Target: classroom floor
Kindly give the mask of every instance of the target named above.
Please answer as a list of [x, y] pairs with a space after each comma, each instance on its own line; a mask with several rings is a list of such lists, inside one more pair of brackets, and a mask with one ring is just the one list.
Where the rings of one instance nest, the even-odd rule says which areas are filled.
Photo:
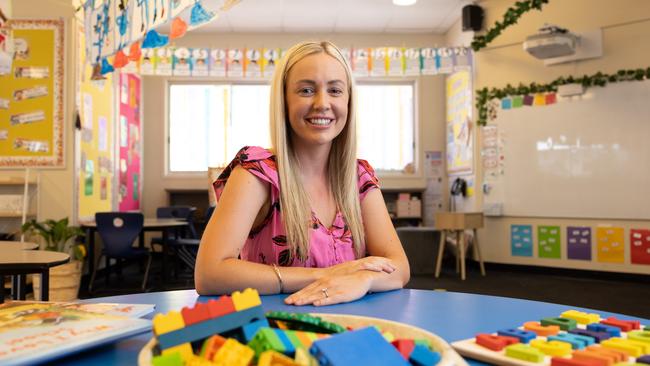
[[[596, 272], [490, 264], [486, 264], [487, 276], [482, 277], [476, 262], [468, 261], [467, 280], [461, 281], [456, 271], [452, 256], [443, 261], [442, 272], [439, 279], [435, 279], [432, 273], [413, 274], [407, 287], [417, 289], [440, 290], [491, 295], [526, 299], [564, 304], [569, 308], [573, 306], [620, 313], [650, 319], [650, 307], [647, 302], [650, 297], [650, 285], [647, 277]], [[96, 290], [92, 297], [109, 296], [130, 293], [139, 292], [139, 285], [142, 278], [137, 265], [124, 268], [123, 277], [119, 282], [115, 274], [112, 278], [111, 287], [105, 287], [103, 275], [98, 275], [95, 286]], [[166, 290], [186, 289], [193, 288], [192, 274], [185, 270], [177, 279], [171, 278], [166, 286]], [[154, 260], [150, 280], [150, 291], [163, 291], [159, 278], [160, 264]], [[85, 290], [80, 293], [81, 298], [91, 297]]]

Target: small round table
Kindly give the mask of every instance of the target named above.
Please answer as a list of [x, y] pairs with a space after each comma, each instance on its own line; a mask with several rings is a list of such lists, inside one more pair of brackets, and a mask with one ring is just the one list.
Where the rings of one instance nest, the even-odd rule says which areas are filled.
[[16, 280], [16, 276], [20, 276], [28, 274], [37, 273], [41, 273], [41, 300], [48, 301], [49, 297], [49, 268], [66, 263], [71, 259], [69, 255], [65, 253], [47, 251], [25, 250], [4, 250], [0, 249], [0, 280], [3, 285], [0, 291], [0, 302], [4, 302], [4, 276], [9, 275], [14, 276], [14, 284], [15, 290], [13, 296], [15, 300], [25, 300], [25, 286], [24, 279], [20, 279]]

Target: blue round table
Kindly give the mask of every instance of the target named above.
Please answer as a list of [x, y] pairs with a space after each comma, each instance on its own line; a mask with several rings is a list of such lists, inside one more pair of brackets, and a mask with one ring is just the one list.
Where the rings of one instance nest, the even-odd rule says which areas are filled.
[[[387, 292], [370, 294], [355, 302], [323, 307], [303, 306], [299, 307], [284, 305], [283, 300], [287, 295], [278, 295], [262, 296], [262, 305], [265, 311], [274, 310], [297, 312], [312, 312], [350, 314], [377, 317], [410, 324], [432, 332], [451, 342], [472, 337], [477, 333], [482, 332], [492, 333], [499, 329], [517, 327], [527, 321], [557, 316], [564, 311], [571, 309], [599, 314], [603, 317], [616, 316], [620, 319], [640, 320], [642, 324], [650, 324], [649, 320], [591, 309], [541, 302], [510, 298], [452, 292], [404, 289]], [[57, 364], [70, 365], [136, 365], [139, 351], [152, 338], [152, 332], [143, 334], [122, 340], [112, 344], [91, 349], [57, 360]], [[137, 294], [90, 299], [84, 302], [96, 302], [147, 304], [155, 304], [155, 311], [145, 317], [150, 319], [157, 313], [164, 313], [174, 310], [178, 311], [185, 306], [193, 306], [196, 301], [206, 302], [212, 297], [199, 297], [195, 290], [182, 290], [165, 292]]]

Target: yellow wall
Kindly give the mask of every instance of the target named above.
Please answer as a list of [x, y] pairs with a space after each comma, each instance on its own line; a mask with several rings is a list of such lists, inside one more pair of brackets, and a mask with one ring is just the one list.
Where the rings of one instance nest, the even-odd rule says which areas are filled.
[[[650, 67], [650, 43], [647, 38], [650, 33], [650, 1], [644, 0], [552, 0], [540, 11], [532, 11], [523, 15], [517, 24], [507, 29], [485, 49], [476, 54], [475, 89], [486, 87], [502, 87], [509, 83], [514, 85], [533, 82], [543, 83], [551, 81], [560, 76], [591, 74], [599, 71], [611, 73], [624, 68]], [[551, 218], [503, 217], [486, 219], [486, 228], [480, 231], [479, 238], [485, 261], [491, 262], [524, 264], [636, 273], [650, 273], [648, 265], [622, 265], [593, 262], [544, 259], [533, 257], [510, 257], [510, 237], [509, 232], [511, 224], [549, 225], [562, 225], [562, 240], [565, 241], [566, 226], [570, 225], [595, 227], [601, 223], [624, 227], [626, 231], [626, 257], [629, 263], [629, 228], [650, 228], [650, 222], [625, 220], [586, 220]], [[602, 29], [604, 54], [603, 58], [545, 67], [543, 62], [534, 58], [522, 50], [522, 43], [526, 37], [535, 33], [545, 23], [555, 24], [575, 32]], [[492, 27], [495, 22], [501, 19], [507, 9], [515, 3], [510, 0], [490, 0], [480, 2], [486, 13], [485, 27]], [[461, 33], [459, 21], [447, 34], [447, 43], [453, 45], [469, 45], [468, 33]], [[476, 158], [474, 163], [477, 170], [477, 188], [481, 185], [480, 161]], [[479, 192], [475, 204], [471, 205], [470, 210], [481, 210], [482, 198]], [[479, 157], [480, 140], [476, 141], [475, 157]], [[591, 258], [596, 258], [594, 249]], [[510, 140], [517, 136], [508, 136]]]

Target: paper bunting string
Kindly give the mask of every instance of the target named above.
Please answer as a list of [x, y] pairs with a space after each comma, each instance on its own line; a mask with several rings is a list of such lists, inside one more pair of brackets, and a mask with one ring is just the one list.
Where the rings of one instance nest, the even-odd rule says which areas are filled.
[[134, 42], [136, 43], [131, 44], [129, 52], [128, 59], [131, 61], [139, 61], [141, 57], [141, 53], [140, 43], [138, 42]]
[[191, 10], [190, 24], [193, 26], [206, 22], [210, 20], [214, 17], [214, 13], [209, 12], [205, 10], [201, 4], [197, 1], [194, 5]]
[[120, 50], [115, 54], [114, 58], [113, 65], [114, 68], [118, 69], [123, 67], [129, 63], [129, 60], [122, 50]]
[[93, 66], [92, 74], [90, 78], [92, 80], [102, 80], [107, 79], [102, 75], [101, 70], [101, 65], [98, 63]]
[[168, 43], [169, 37], [167, 36], [161, 35], [154, 30], [150, 30], [146, 35], [144, 40], [143, 40], [141, 48], [156, 48], [164, 46]]
[[187, 22], [183, 21], [179, 16], [172, 21], [171, 26], [169, 37], [170, 40], [179, 38], [186, 34], [187, 28]]
[[114, 67], [110, 64], [106, 58], [103, 58], [101, 62], [101, 72], [100, 70], [101, 75], [105, 75], [106, 74], [114, 71]]

